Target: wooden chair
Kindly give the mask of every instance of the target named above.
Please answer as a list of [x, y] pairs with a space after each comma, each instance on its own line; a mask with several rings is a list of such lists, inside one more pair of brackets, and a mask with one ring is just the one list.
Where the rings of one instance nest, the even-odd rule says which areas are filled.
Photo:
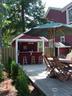
[[53, 78], [57, 78], [62, 81], [67, 80], [69, 77], [67, 74], [68, 71], [66, 71], [64, 70], [65, 66], [65, 64], [62, 64], [57, 58], [53, 57], [53, 60], [49, 61], [51, 60], [47, 60], [49, 59], [45, 56], [44, 55], [44, 60], [47, 67], [46, 69], [49, 71], [50, 71], [49, 77]]
[[65, 70], [68, 68], [65, 67], [66, 65], [62, 63], [57, 59], [59, 58], [53, 57], [53, 59], [54, 65], [58, 72], [56, 72], [56, 74], [59, 80], [68, 80], [69, 76], [68, 74], [68, 70]]
[[23, 59], [23, 64], [28, 64], [27, 57], [28, 56], [24, 56]]
[[53, 61], [48, 60], [47, 56], [44, 55], [43, 57], [46, 65], [46, 69], [50, 74], [47, 75], [52, 78], [56, 78], [55, 72], [54, 68], [55, 69]]
[[53, 63], [49, 60], [48, 60], [46, 55], [43, 56], [44, 60], [44, 61], [46, 65], [46, 70], [51, 70], [53, 67]]
[[35, 56], [31, 56], [31, 64], [36, 64]]

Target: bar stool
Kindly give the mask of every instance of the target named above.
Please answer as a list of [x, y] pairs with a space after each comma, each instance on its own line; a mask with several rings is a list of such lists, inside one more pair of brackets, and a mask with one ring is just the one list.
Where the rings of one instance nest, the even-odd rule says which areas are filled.
[[38, 64], [42, 64], [43, 63], [43, 59], [42, 56], [39, 56], [38, 59]]
[[25, 55], [23, 58], [23, 64], [28, 64], [27, 59], [27, 57]]
[[35, 58], [35, 56], [31, 56], [31, 64], [35, 64], [36, 63]]

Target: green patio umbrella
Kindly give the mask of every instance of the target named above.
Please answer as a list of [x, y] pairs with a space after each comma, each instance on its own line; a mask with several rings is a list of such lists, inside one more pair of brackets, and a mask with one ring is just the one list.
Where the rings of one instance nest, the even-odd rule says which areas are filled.
[[[52, 21], [49, 21], [48, 23], [40, 25], [31, 29], [31, 30], [26, 33], [27, 35], [38, 36], [43, 36], [47, 38], [48, 39], [53, 39], [55, 43], [55, 37], [56, 35], [60, 36], [64, 36], [62, 35], [69, 34], [69, 31], [72, 35], [72, 24], [70, 25], [61, 23], [57, 23]], [[66, 33], [64, 34], [64, 30], [65, 32]], [[54, 44], [53, 43], [53, 45], [54, 45]]]
[[52, 32], [52, 35], [55, 35], [55, 32], [59, 31], [57, 32], [62, 31], [62, 33], [65, 28], [66, 30], [65, 31], [69, 30], [67, 31], [72, 31], [72, 24], [70, 25], [61, 23], [57, 23], [52, 21], [47, 22], [49, 23], [43, 24], [33, 28], [26, 33], [26, 34], [36, 36], [43, 36], [48, 37], [49, 34], [48, 33], [49, 31], [51, 35]]

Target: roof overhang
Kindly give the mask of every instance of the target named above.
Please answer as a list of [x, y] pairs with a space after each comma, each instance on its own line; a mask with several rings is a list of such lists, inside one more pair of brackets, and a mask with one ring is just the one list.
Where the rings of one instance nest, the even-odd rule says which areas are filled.
[[70, 48], [72, 46], [68, 46], [60, 42], [55, 42], [54, 45], [56, 48]]
[[41, 39], [18, 39], [15, 41], [22, 42], [38, 42], [43, 40]]

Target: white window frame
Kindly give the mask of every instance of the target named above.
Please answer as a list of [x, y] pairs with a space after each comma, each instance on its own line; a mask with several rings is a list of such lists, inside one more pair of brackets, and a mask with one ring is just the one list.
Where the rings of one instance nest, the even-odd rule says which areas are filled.
[[71, 24], [72, 22], [72, 21], [69, 20], [69, 11], [72, 10], [72, 7], [68, 8], [66, 10], [66, 18], [67, 24]]

